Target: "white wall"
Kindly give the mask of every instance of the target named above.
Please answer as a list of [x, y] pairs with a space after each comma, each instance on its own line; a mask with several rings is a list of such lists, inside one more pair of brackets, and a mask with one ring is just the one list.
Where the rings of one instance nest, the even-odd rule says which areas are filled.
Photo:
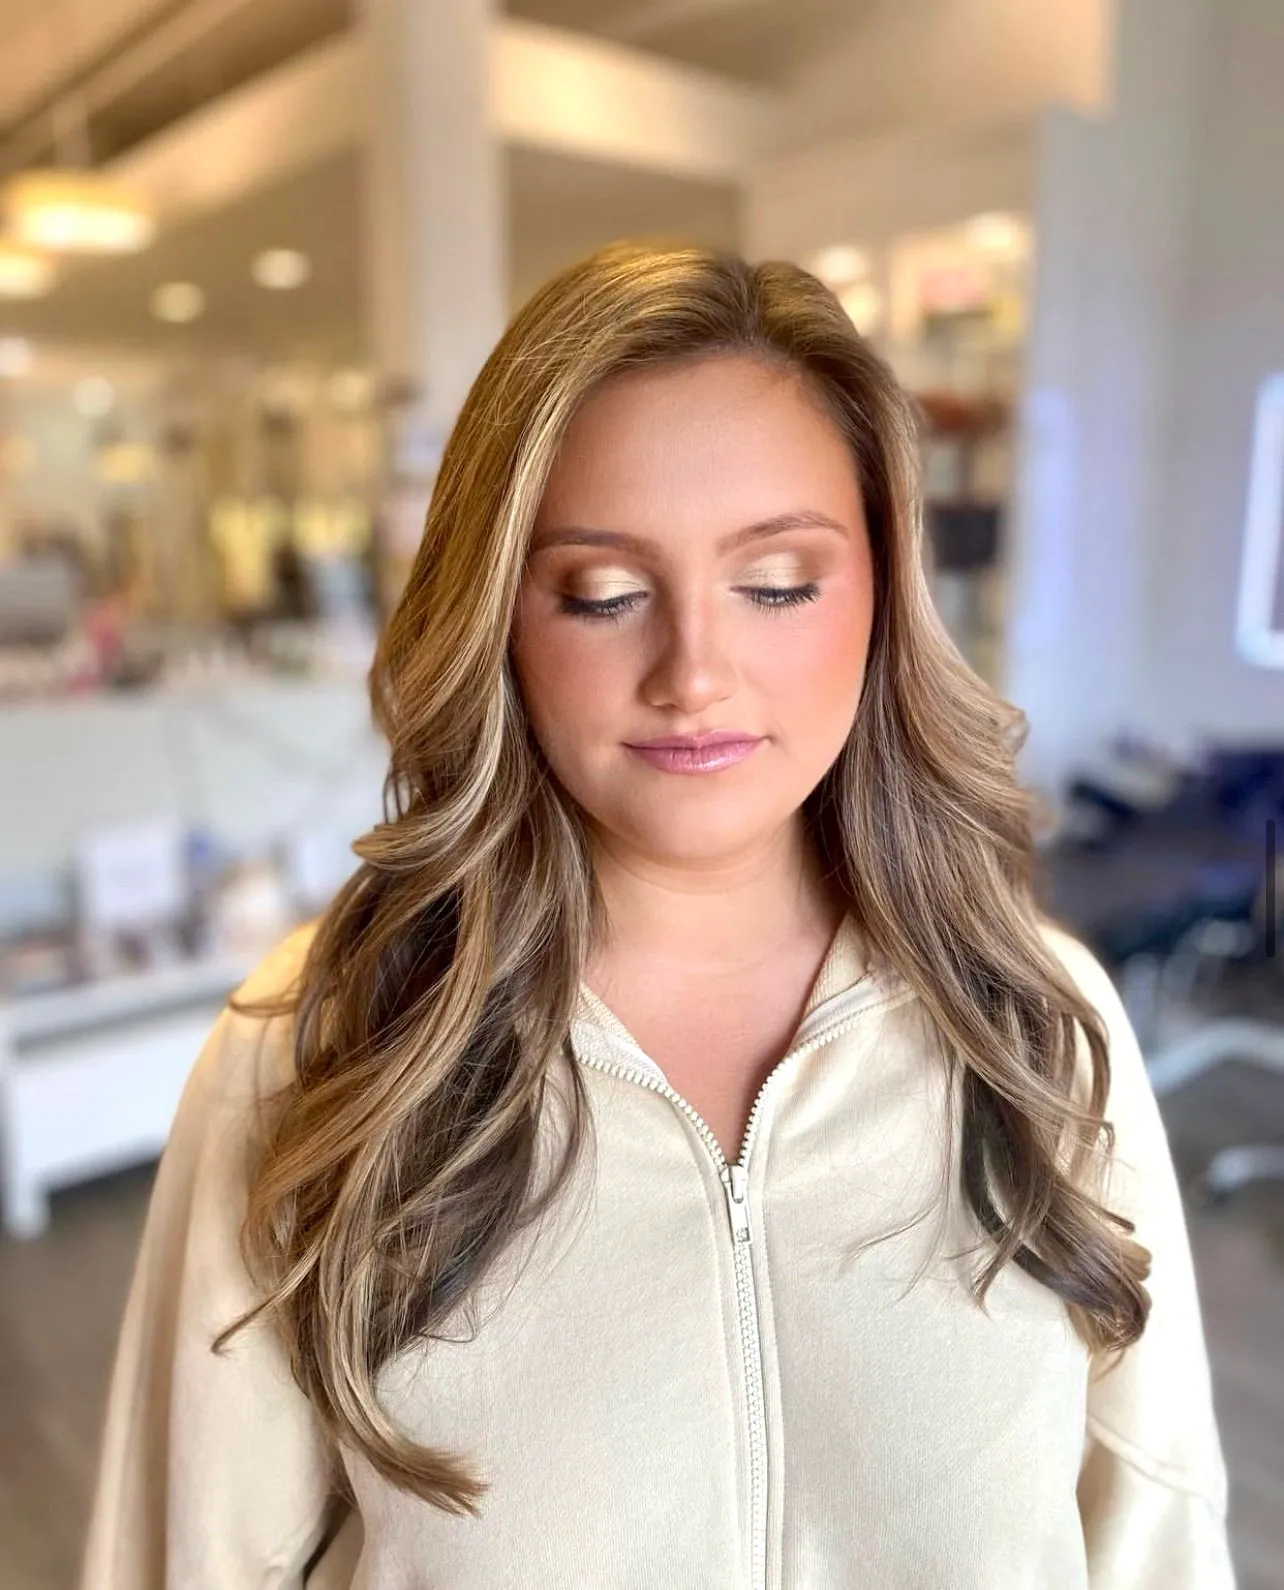
[[751, 257], [803, 257], [836, 241], [876, 244], [908, 231], [950, 226], [982, 211], [1031, 209], [1036, 185], [1037, 121], [1028, 116], [951, 129], [917, 128], [867, 139], [841, 139], [762, 163], [746, 185], [744, 203], [745, 246]]
[[1026, 776], [1049, 787], [1121, 728], [1152, 732], [1181, 743], [1284, 735], [1284, 675], [1253, 669], [1235, 651], [1234, 625], [1254, 399], [1263, 376], [1284, 366], [1284, 72], [1284, 8], [1275, 0], [1122, 0], [1119, 13], [1117, 100], [1112, 116], [1098, 124], [1066, 112], [1048, 117], [1041, 157], [1035, 307], [1029, 352], [1005, 690], [1032, 718]]
[[124, 824], [156, 817], [177, 817], [235, 847], [265, 846], [307, 828], [333, 829], [353, 839], [379, 818], [387, 749], [371, 725], [367, 693], [361, 682], [260, 680], [181, 691], [153, 690], [3, 707], [0, 719], [0, 882], [68, 866], [83, 836], [94, 826]]
[[1110, 25], [1115, 0], [878, 0], [863, 8], [844, 39], [795, 79], [786, 106], [786, 135], [795, 148], [843, 133], [868, 135], [881, 130], [1031, 115], [1051, 102], [1096, 109], [1108, 96]]
[[1243, 735], [1272, 733], [1284, 740], [1284, 673], [1250, 666], [1231, 645], [1239, 575], [1254, 405], [1263, 378], [1284, 369], [1284, 5], [1278, 0], [1204, 0], [1208, 10], [1202, 65], [1201, 111], [1190, 204], [1187, 278], [1172, 356], [1174, 410], [1160, 479], [1149, 631], [1148, 712], [1159, 728], [1207, 727]]

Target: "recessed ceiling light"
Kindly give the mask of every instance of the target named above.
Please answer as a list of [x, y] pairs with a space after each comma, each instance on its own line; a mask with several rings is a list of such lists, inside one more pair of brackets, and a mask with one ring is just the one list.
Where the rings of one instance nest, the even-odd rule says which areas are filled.
[[258, 386], [260, 406], [265, 413], [280, 416], [298, 416], [311, 407], [315, 398], [315, 383], [306, 370], [296, 366], [269, 366], [261, 372]]
[[286, 248], [273, 248], [260, 253], [252, 263], [251, 272], [254, 281], [264, 288], [281, 291], [296, 289], [309, 279], [311, 272], [311, 262], [308, 256], [300, 251]]
[[31, 345], [25, 338], [6, 336], [0, 338], [0, 378], [10, 378], [22, 376], [29, 370], [33, 361], [33, 350]]
[[108, 413], [114, 407], [115, 395], [111, 383], [99, 375], [82, 379], [76, 385], [73, 392], [73, 405], [79, 413], [88, 418], [98, 418]]
[[811, 271], [828, 286], [835, 290], [851, 284], [867, 276], [871, 268], [869, 254], [864, 250], [848, 243], [824, 248], [815, 254], [810, 263]]
[[35, 251], [10, 244], [0, 244], [0, 299], [33, 299], [43, 296], [52, 286], [55, 274], [54, 262], [47, 256]]
[[206, 305], [205, 291], [192, 282], [170, 282], [160, 286], [152, 294], [150, 304], [152, 315], [163, 321], [177, 324], [193, 322], [203, 313]]

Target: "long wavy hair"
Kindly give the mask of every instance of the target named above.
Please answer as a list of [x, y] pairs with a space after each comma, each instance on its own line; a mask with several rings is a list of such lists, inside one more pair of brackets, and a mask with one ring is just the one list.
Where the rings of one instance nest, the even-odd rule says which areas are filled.
[[979, 1302], [1003, 1267], [1014, 1264], [1061, 1297], [1090, 1349], [1121, 1349], [1143, 1331], [1148, 1255], [1098, 1200], [1098, 1169], [1113, 1142], [1103, 1116], [1110, 1071], [1104, 1025], [1045, 944], [1031, 892], [1035, 812], [1014, 771], [1026, 719], [970, 672], [939, 625], [923, 572], [915, 417], [894, 378], [822, 283], [791, 263], [756, 264], [703, 250], [615, 246], [560, 274], [521, 309], [476, 380], [445, 449], [420, 548], [403, 595], [382, 636], [370, 677], [374, 712], [391, 748], [382, 821], [354, 846], [361, 864], [320, 921], [296, 985], [270, 1009], [290, 1012], [296, 1075], [279, 1098], [252, 1184], [242, 1243], [263, 1302], [231, 1330], [266, 1312], [284, 1337], [295, 1376], [336, 1441], [361, 1454], [388, 1480], [451, 1512], [475, 1512], [486, 1484], [453, 1453], [412, 1443], [386, 1414], [376, 1394], [379, 1370], [413, 1342], [432, 1339], [516, 1235], [563, 1188], [587, 1135], [587, 1095], [573, 1065], [563, 1153], [546, 1181], [536, 1173], [538, 1128], [600, 914], [581, 813], [553, 777], [530, 733], [508, 651], [531, 525], [567, 422], [594, 389], [621, 371], [726, 352], [794, 369], [818, 395], [848, 441], [861, 485], [875, 570], [875, 613], [862, 698], [845, 748], [802, 810], [808, 833], [870, 946], [913, 986], [936, 1022], [960, 1100], [961, 1184], [982, 1236], [972, 1289]]

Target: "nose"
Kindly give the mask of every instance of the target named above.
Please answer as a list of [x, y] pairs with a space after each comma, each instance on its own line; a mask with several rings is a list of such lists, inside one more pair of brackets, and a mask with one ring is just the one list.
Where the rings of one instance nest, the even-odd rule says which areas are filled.
[[648, 705], [694, 716], [730, 697], [736, 688], [737, 674], [725, 629], [714, 600], [693, 599], [682, 603], [667, 603], [662, 613], [657, 613], [654, 651], [644, 677], [642, 691]]

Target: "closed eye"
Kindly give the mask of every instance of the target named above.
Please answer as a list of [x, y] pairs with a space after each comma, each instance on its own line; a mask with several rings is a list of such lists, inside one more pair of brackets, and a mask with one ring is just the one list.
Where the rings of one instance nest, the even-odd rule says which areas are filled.
[[798, 586], [788, 587], [755, 586], [737, 588], [762, 608], [775, 609], [796, 606], [816, 599], [819, 594], [819, 585], [813, 581]]
[[560, 610], [570, 615], [591, 618], [619, 619], [632, 609], [645, 594], [644, 592], [629, 592], [603, 599], [589, 599], [563, 594], [560, 599]]
[[[634, 591], [602, 599], [589, 599], [563, 594], [560, 599], [561, 611], [572, 616], [618, 620], [634, 609], [645, 596], [646, 592]], [[756, 606], [769, 611], [797, 606], [814, 600], [820, 595], [819, 586], [815, 581], [792, 587], [752, 586], [736, 587], [738, 592], [748, 597]]]

